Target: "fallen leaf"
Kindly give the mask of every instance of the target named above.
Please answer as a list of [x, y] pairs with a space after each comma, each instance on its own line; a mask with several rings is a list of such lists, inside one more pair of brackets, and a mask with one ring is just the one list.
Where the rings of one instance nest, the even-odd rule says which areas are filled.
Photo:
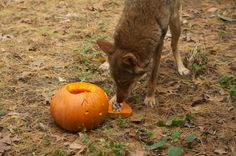
[[230, 65], [230, 69], [234, 71], [236, 71], [236, 61], [229, 64]]
[[193, 107], [197, 106], [198, 105], [206, 103], [207, 101], [204, 97], [203, 95], [199, 97], [194, 97], [192, 101], [193, 101], [191, 105]]
[[81, 152], [86, 150], [86, 146], [80, 143], [82, 141], [78, 140], [75, 140], [74, 142], [69, 145], [69, 149], [77, 152], [78, 153], [77, 151]]
[[87, 10], [92, 11], [100, 11], [98, 12], [106, 11], [106, 10], [103, 5], [104, 4], [98, 3], [96, 3], [96, 4], [88, 6], [87, 5]]
[[63, 140], [64, 140], [64, 136], [54, 135], [51, 136], [55, 138], [56, 138], [56, 142]]
[[5, 35], [1, 33], [0, 34], [0, 41], [3, 40], [1, 41], [9, 40], [13, 38], [15, 38], [11, 35]]
[[213, 151], [215, 152], [213, 153], [221, 155], [223, 154], [227, 154], [228, 152], [224, 149], [217, 149]]
[[233, 19], [229, 17], [227, 17], [222, 14], [219, 14], [218, 12], [217, 17], [224, 21], [233, 22], [235, 22], [236, 20], [236, 19]]
[[11, 148], [11, 146], [5, 144], [0, 142], [0, 155], [4, 154], [5, 152], [10, 150]]
[[59, 82], [66, 82], [66, 79], [62, 78], [63, 77], [58, 77]]
[[11, 138], [11, 141], [15, 143], [20, 141], [21, 139], [17, 136], [15, 136]]
[[213, 8], [209, 8], [207, 11], [212, 13], [217, 11], [219, 9], [215, 7], [211, 7]]
[[75, 142], [71, 144], [70, 143], [69, 148], [72, 150], [79, 150], [85, 147], [83, 146], [85, 145], [82, 145], [78, 143], [75, 143]]
[[18, 142], [20, 140], [17, 136], [13, 136], [12, 138], [12, 135], [8, 129], [1, 128], [0, 131], [0, 155], [3, 155], [5, 152], [10, 150], [12, 145], [14, 142]]
[[137, 150], [137, 149], [134, 151], [129, 153], [130, 155], [131, 156], [143, 156], [147, 154], [144, 150]]
[[33, 67], [41, 67], [46, 63], [42, 60], [36, 60], [32, 62], [30, 66]]
[[181, 39], [182, 41], [191, 42], [197, 42], [189, 35], [191, 34], [187, 34], [187, 35], [182, 37]]
[[132, 115], [130, 119], [131, 121], [132, 122], [136, 124], [143, 124], [145, 122], [145, 118], [144, 120], [143, 117], [137, 115], [133, 115], [133, 117]]
[[11, 145], [12, 141], [11, 140], [11, 136], [10, 138], [11, 134], [9, 133], [5, 134], [4, 134], [3, 138], [1, 138], [0, 142], [3, 143], [10, 145]]
[[48, 129], [48, 127], [42, 123], [38, 123], [38, 128], [42, 131], [47, 131]]

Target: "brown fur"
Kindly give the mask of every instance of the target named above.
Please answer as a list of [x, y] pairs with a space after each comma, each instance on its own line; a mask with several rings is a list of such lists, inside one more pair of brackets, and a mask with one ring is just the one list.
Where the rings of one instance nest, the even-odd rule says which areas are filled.
[[108, 56], [108, 60], [110, 67], [111, 74], [116, 84], [117, 102], [123, 102], [128, 96], [133, 85], [139, 77], [140, 78], [145, 72], [149, 63], [153, 58], [153, 66], [148, 85], [149, 87], [145, 101], [146, 104], [152, 107], [156, 105], [155, 98], [155, 93], [156, 79], [159, 67], [162, 48], [165, 36], [169, 25], [172, 33], [172, 45], [173, 53], [177, 63], [178, 70], [181, 75], [190, 73], [184, 66], [177, 49], [178, 40], [180, 35], [180, 23], [179, 16], [180, 0], [125, 0], [125, 4], [122, 16], [121, 17], [116, 28], [114, 36], [114, 44], [103, 40], [98, 40], [97, 42], [100, 47]]

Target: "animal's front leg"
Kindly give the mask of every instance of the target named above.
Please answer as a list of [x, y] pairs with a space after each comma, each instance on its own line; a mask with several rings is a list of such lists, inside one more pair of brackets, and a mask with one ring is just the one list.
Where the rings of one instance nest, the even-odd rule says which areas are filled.
[[147, 94], [144, 101], [145, 105], [146, 105], [152, 108], [156, 107], [156, 100], [155, 96], [156, 86], [156, 82], [158, 71], [159, 70], [161, 54], [163, 46], [163, 39], [161, 39], [161, 42], [157, 48], [156, 51], [153, 56], [153, 67], [152, 69], [151, 76], [148, 83], [148, 89]]

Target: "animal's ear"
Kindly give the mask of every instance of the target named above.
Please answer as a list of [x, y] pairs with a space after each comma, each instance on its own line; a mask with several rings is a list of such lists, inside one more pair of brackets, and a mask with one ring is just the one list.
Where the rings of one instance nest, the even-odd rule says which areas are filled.
[[129, 53], [127, 54], [122, 57], [122, 61], [124, 65], [131, 66], [136, 66], [137, 62], [137, 60], [136, 56], [131, 53]]
[[115, 52], [115, 48], [114, 44], [111, 43], [107, 41], [100, 39], [98, 40], [97, 41], [98, 46], [101, 48], [102, 52], [103, 51], [109, 56], [113, 54]]

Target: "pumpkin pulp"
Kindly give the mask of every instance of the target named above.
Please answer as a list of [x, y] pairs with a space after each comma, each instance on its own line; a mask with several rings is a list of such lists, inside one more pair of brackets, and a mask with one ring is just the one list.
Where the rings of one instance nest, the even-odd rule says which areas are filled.
[[88, 89], [83, 87], [84, 86], [75, 85], [77, 84], [73, 84], [69, 85], [66, 87], [67, 91], [68, 91], [72, 94], [79, 94], [88, 92], [92, 92]]

